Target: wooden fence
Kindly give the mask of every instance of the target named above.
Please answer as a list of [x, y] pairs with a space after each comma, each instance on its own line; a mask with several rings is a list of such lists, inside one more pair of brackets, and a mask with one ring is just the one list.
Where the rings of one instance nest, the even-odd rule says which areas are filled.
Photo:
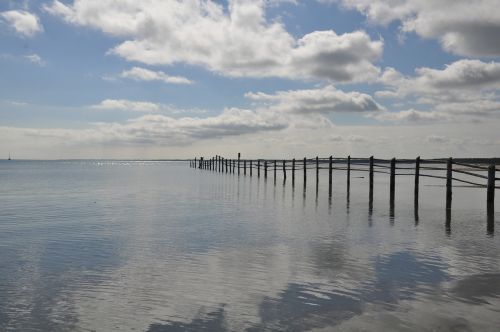
[[321, 158], [285, 159], [281, 160], [271, 159], [242, 159], [239, 153], [237, 159], [230, 159], [219, 156], [208, 158], [201, 157], [190, 160], [190, 167], [219, 172], [268, 178], [269, 172], [272, 172], [275, 180], [278, 172], [282, 172], [283, 178], [286, 182], [287, 175], [291, 175], [292, 185], [294, 185], [296, 176], [302, 174], [304, 186], [307, 182], [307, 170], [315, 170], [315, 180], [318, 187], [320, 170], [328, 170], [329, 197], [332, 195], [332, 186], [333, 170], [346, 170], [346, 186], [349, 193], [352, 172], [367, 172], [369, 181], [369, 207], [371, 211], [373, 200], [373, 191], [374, 173], [385, 174], [390, 176], [389, 192], [391, 212], [394, 207], [396, 176], [414, 176], [414, 194], [415, 206], [418, 207], [420, 177], [442, 179], [446, 182], [446, 199], [447, 221], [449, 223], [449, 212], [451, 208], [453, 186], [477, 188], [485, 188], [487, 192], [486, 203], [488, 218], [488, 227], [493, 229], [493, 222], [495, 191], [498, 187], [495, 181], [500, 179], [496, 177], [497, 165], [500, 165], [500, 158], [447, 158], [425, 159], [418, 157], [414, 159], [379, 159], [372, 156], [368, 158], [356, 158], [348, 156], [347, 158], [335, 158], [331, 156], [327, 158]]

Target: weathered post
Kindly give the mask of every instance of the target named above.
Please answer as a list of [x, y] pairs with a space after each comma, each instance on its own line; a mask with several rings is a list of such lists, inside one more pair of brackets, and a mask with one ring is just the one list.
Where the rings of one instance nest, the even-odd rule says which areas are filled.
[[286, 180], [286, 162], [284, 159], [282, 163], [283, 173], [284, 180]]
[[267, 179], [267, 169], [268, 165], [267, 164], [267, 160], [265, 160], [264, 163], [264, 178]]
[[274, 178], [276, 181], [276, 176], [277, 162], [278, 161], [274, 160]]
[[227, 175], [228, 171], [228, 159], [225, 159], [225, 172]]
[[303, 176], [304, 180], [303, 178], [304, 186], [305, 186], [307, 178], [307, 162], [306, 157], [304, 157], [303, 162]]
[[318, 186], [319, 180], [319, 159], [317, 155], [316, 160], [316, 186]]
[[420, 164], [420, 156], [418, 156], [415, 161], [415, 176], [414, 193], [414, 197], [416, 202], [418, 202], [419, 190], [419, 182]]
[[495, 165], [494, 164], [489, 166], [488, 171], [487, 193], [487, 208], [488, 212], [490, 212], [494, 211], [495, 188], [495, 173], [496, 173], [495, 169]]
[[347, 189], [349, 192], [350, 188], [350, 180], [351, 164], [351, 158], [352, 157], [348, 156], [347, 161]]
[[495, 175], [496, 171], [495, 168], [495, 164], [489, 166], [488, 171], [487, 194], [487, 234], [494, 234], [494, 209], [495, 189]]
[[242, 154], [238, 153], [238, 161], [237, 163], [238, 175], [240, 175], [240, 159], [241, 155]]
[[252, 160], [250, 160], [249, 163], [250, 163], [249, 166], [250, 173], [250, 177], [252, 177], [253, 169], [252, 164]]
[[447, 160], [447, 164], [446, 183], [446, 209], [449, 210], [451, 209], [452, 197], [452, 159], [451, 157]]
[[293, 158], [292, 163], [292, 187], [295, 183], [295, 165], [296, 161], [295, 158]]
[[258, 159], [257, 162], [257, 175], [259, 179], [260, 177], [260, 159]]
[[195, 156], [194, 163], [194, 167], [196, 168], [197, 163], [197, 159]]
[[332, 195], [332, 171], [333, 163], [332, 156], [330, 156], [329, 159], [329, 197], [333, 196]]
[[245, 170], [247, 169], [246, 166], [246, 160], [244, 160], [244, 175], [246, 176], [247, 171]]
[[203, 165], [203, 157], [200, 157], [200, 160], [199, 169], [202, 169]]
[[394, 158], [391, 159], [390, 178], [390, 204], [392, 209], [394, 207], [395, 191], [395, 177], [396, 163], [396, 159]]
[[373, 207], [373, 190], [374, 170], [374, 159], [372, 155], [369, 160], [369, 209], [370, 213]]

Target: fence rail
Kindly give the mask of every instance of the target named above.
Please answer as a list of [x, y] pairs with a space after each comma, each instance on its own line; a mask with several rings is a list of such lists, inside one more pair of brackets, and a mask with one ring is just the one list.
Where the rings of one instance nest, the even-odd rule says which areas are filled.
[[[339, 157], [291, 159], [242, 159], [239, 153], [237, 159], [230, 159], [219, 156], [208, 158], [201, 157], [190, 160], [190, 167], [224, 173], [234, 173], [253, 176], [255, 172], [258, 177], [268, 178], [268, 173], [272, 172], [275, 180], [280, 171], [283, 175], [284, 181], [290, 173], [294, 185], [297, 172], [302, 172], [305, 185], [308, 175], [306, 170], [315, 170], [315, 178], [317, 186], [319, 182], [319, 175], [321, 170], [328, 170], [329, 195], [332, 196], [332, 171], [337, 170], [347, 171], [347, 189], [349, 193], [351, 172], [367, 172], [369, 176], [369, 193], [370, 207], [372, 207], [374, 174], [388, 174], [390, 178], [389, 192], [391, 209], [394, 205], [395, 181], [396, 176], [415, 176], [414, 193], [415, 203], [418, 207], [419, 185], [420, 177], [434, 178], [446, 180], [446, 207], [447, 211], [451, 209], [452, 195], [452, 187], [458, 187], [455, 182], [468, 184], [464, 187], [477, 188], [486, 188], [487, 194], [486, 202], [488, 215], [494, 214], [494, 204], [495, 190], [500, 188], [495, 182], [500, 179], [496, 177], [497, 168], [500, 163], [500, 158], [446, 158], [424, 159], [419, 158], [413, 159], [381, 159], [372, 157]], [[435, 172], [443, 172], [442, 175]]]

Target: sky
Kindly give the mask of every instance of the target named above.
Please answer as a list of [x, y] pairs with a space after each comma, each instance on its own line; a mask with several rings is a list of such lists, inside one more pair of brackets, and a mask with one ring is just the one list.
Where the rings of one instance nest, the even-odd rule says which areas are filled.
[[76, 158], [159, 159], [222, 155], [230, 159], [240, 152], [247, 158], [299, 158], [316, 156], [399, 157], [498, 157], [500, 152], [500, 13], [497, 0], [308, 0], [231, 0], [227, 1], [175, 0], [0, 0], [0, 160], [11, 154], [14, 159], [71, 159]]

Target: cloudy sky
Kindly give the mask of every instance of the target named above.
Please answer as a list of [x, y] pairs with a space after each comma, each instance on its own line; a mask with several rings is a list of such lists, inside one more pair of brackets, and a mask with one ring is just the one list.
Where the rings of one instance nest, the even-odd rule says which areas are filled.
[[43, 159], [78, 158], [169, 158], [216, 154], [230, 156], [240, 151], [247, 157], [344, 156], [416, 157], [455, 156], [500, 156], [500, 13], [497, 0], [440, 0], [265, 0], [202, 1], [198, 0], [37, 0], [16, 1], [2, 0], [0, 4], [0, 156]]

